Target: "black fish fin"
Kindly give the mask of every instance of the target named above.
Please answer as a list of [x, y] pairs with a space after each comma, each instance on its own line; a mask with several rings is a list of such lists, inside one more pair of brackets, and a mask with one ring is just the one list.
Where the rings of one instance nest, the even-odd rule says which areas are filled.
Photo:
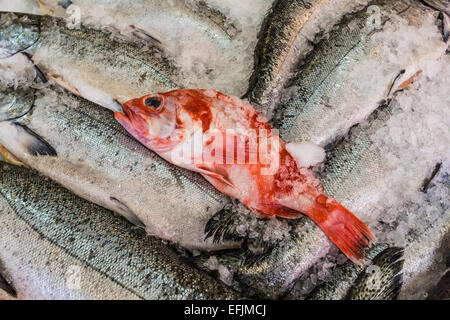
[[403, 254], [405, 249], [397, 247], [392, 247], [384, 250], [380, 253], [372, 260], [372, 264], [366, 267], [365, 270], [360, 273], [354, 284], [347, 293], [346, 299], [355, 300], [394, 300], [398, 297], [402, 284]]
[[133, 31], [132, 32], [133, 35], [139, 39], [149, 42], [153, 44], [161, 45], [162, 43], [162, 42], [145, 31], [133, 25], [130, 25], [130, 27]]
[[441, 12], [443, 23], [443, 33], [444, 41], [447, 42], [450, 37], [450, 16], [447, 14], [443, 12]]
[[116, 198], [114, 197], [110, 197], [110, 199], [114, 204], [118, 206], [120, 210], [124, 215], [125, 218], [129, 221], [136, 226], [140, 228], [144, 228], [145, 230], [145, 225], [129, 207], [125, 204]]
[[[34, 156], [51, 156], [56, 157], [57, 153], [55, 149], [46, 141], [36, 133], [32, 130], [26, 126], [15, 122], [9, 122], [10, 126], [16, 131], [16, 139], [15, 143], [24, 149], [25, 151]], [[10, 151], [14, 153], [11, 149]]]
[[229, 204], [219, 211], [206, 223], [205, 230], [205, 240], [212, 237], [213, 242], [217, 243], [225, 240], [229, 240], [234, 241], [241, 240], [244, 238], [238, 234], [235, 229], [239, 218], [238, 213], [233, 210], [231, 204]]
[[34, 62], [32, 59], [32, 56], [27, 52], [22, 52], [20, 53], [27, 57], [28, 60], [32, 63], [36, 73], [36, 77], [42, 81], [43, 83], [47, 83], [48, 81], [47, 77], [44, 74], [41, 70]]

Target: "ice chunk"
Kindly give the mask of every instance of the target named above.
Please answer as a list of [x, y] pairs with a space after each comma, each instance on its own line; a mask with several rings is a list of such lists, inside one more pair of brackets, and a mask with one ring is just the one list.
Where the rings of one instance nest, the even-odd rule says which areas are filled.
[[321, 147], [312, 143], [308, 142], [301, 142], [299, 143], [288, 143], [286, 146], [287, 151], [293, 156], [299, 166], [305, 167], [309, 167], [317, 165], [325, 160], [326, 155], [325, 150]]

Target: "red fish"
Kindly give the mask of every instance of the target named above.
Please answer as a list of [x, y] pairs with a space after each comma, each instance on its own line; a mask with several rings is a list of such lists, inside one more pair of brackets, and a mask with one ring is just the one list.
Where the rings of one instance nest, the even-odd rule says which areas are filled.
[[323, 193], [323, 186], [310, 169], [300, 166], [286, 149], [285, 144], [262, 116], [258, 114], [248, 102], [228, 96], [214, 90], [193, 90], [187, 89], [147, 95], [140, 98], [130, 100], [123, 104], [124, 113], [116, 112], [115, 117], [134, 137], [147, 147], [174, 164], [200, 173], [221, 192], [238, 199], [259, 216], [270, 217], [297, 218], [304, 214], [311, 218], [346, 256], [355, 262], [361, 263], [364, 257], [364, 249], [371, 244], [372, 233], [358, 218], [336, 201]]

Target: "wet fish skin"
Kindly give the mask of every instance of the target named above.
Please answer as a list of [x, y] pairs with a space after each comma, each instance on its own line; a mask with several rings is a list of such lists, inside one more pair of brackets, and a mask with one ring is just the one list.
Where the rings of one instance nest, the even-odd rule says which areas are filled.
[[[19, 299], [34, 299], [38, 298], [55, 299], [239, 299], [239, 295], [210, 277], [184, 264], [170, 248], [154, 237], [148, 237], [142, 230], [130, 228], [129, 223], [105, 209], [81, 199], [59, 185], [29, 169], [2, 164], [0, 168], [0, 230], [0, 258], [3, 263], [2, 270], [6, 271], [17, 291]], [[77, 271], [80, 279], [79, 287], [70, 287], [71, 271], [74, 267]]]
[[[142, 47], [111, 38], [107, 33], [82, 26], [78, 29], [69, 29], [64, 19], [44, 16], [2, 13], [2, 19], [10, 21], [8, 25], [4, 24], [0, 25], [2, 44], [0, 48], [10, 54], [20, 52], [28, 55], [45, 76], [72, 92], [111, 110], [121, 110], [120, 103], [151, 88], [158, 90], [166, 90], [181, 87], [176, 82], [180, 80], [178, 71], [167, 59], [148, 50], [142, 50]], [[22, 30], [16, 34], [9, 32], [11, 28], [15, 30]], [[17, 38], [22, 39], [18, 42], [27, 45], [17, 45]], [[39, 29], [39, 33], [34, 32], [37, 25]]]
[[340, 300], [344, 299], [357, 300], [395, 300], [399, 293], [401, 285], [401, 272], [403, 264], [401, 257], [403, 253], [403, 248], [389, 247], [385, 244], [380, 244], [373, 248], [367, 253], [367, 257], [372, 261], [364, 267], [358, 266], [347, 263], [338, 267], [333, 271], [332, 278], [326, 282], [318, 286], [308, 295], [307, 299], [312, 300]]
[[296, 37], [302, 26], [308, 18], [308, 11], [313, 6], [312, 1], [289, 1], [277, 1], [272, 9], [272, 14], [268, 19], [266, 29], [263, 34], [257, 47], [256, 52], [260, 52], [256, 58], [255, 65], [255, 70], [250, 84], [251, 91], [247, 94], [250, 100], [261, 105], [263, 101], [269, 98], [264, 96], [268, 94], [269, 87], [276, 79], [279, 75], [283, 64]]
[[[144, 225], [149, 233], [179, 244], [188, 249], [218, 250], [240, 246], [240, 242], [232, 241], [213, 242], [211, 239], [205, 240], [204, 229], [208, 220], [228, 202], [229, 198], [220, 193], [199, 175], [174, 167], [158, 156], [145, 148], [128, 135], [114, 119], [112, 113], [69, 93], [53, 88], [38, 90], [36, 99], [30, 113], [14, 122], [0, 122], [0, 143], [22, 162], [54, 180], [80, 196], [120, 214], [138, 226]], [[42, 146], [43, 140], [56, 151], [57, 156], [41, 156], [49, 151], [45, 151], [39, 156], [32, 155], [37, 146]], [[35, 134], [30, 135], [22, 130], [18, 132], [11, 129], [20, 129], [26, 127]]]

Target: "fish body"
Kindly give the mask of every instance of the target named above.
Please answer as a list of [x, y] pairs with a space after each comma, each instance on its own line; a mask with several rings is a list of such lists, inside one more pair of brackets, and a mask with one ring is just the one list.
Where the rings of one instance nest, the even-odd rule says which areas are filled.
[[130, 224], [120, 216], [115, 216], [103, 208], [79, 198], [59, 185], [29, 169], [2, 164], [0, 170], [0, 262], [0, 274], [6, 276], [18, 299], [239, 299], [239, 295], [207, 275], [184, 264], [169, 247], [156, 238], [147, 236], [142, 230], [130, 228]]
[[[413, 1], [409, 4], [403, 1], [372, 1], [369, 6], [360, 11], [348, 15], [329, 33], [329, 37], [319, 42], [298, 67], [295, 75], [286, 87], [293, 91], [287, 94], [287, 102], [278, 106], [271, 124], [280, 129], [280, 134], [287, 143], [307, 141], [324, 147], [346, 134], [351, 127], [367, 118], [381, 102], [389, 97], [391, 86], [401, 70], [405, 70], [396, 82], [398, 85], [407, 80], [427, 65], [430, 61], [434, 61], [445, 53], [447, 46], [435, 30], [435, 22], [437, 12], [423, 5], [418, 1]], [[416, 50], [407, 50], [399, 54], [392, 43], [408, 48], [413, 46]], [[403, 35], [411, 32], [421, 36], [410, 38]], [[366, 76], [370, 69], [370, 79]]]
[[[371, 232], [354, 215], [334, 200], [324, 195], [321, 184], [308, 169], [298, 166], [296, 161], [286, 149], [284, 142], [274, 133], [265, 119], [260, 116], [249, 103], [239, 99], [230, 97], [214, 90], [177, 90], [166, 93], [154, 94], [131, 100], [122, 105], [125, 113], [116, 112], [115, 117], [135, 138], [162, 157], [178, 166], [200, 173], [220, 191], [234, 198], [238, 199], [254, 212], [266, 217], [297, 218], [304, 214], [312, 218], [334, 243], [352, 260], [359, 261], [364, 257], [364, 249], [371, 241]], [[198, 155], [194, 152], [182, 152], [185, 145], [193, 146], [196, 133], [200, 133], [202, 140], [202, 147]], [[211, 136], [203, 138], [203, 133]], [[249, 132], [255, 132], [253, 137]], [[237, 131], [232, 134], [231, 129]]]
[[296, 66], [301, 63], [307, 53], [313, 49], [315, 43], [335, 25], [343, 16], [361, 8], [369, 1], [328, 0], [308, 1], [289, 0], [275, 2], [271, 12], [261, 30], [258, 44], [255, 52], [256, 56], [254, 70], [249, 91], [246, 96], [254, 103], [261, 106], [261, 111], [274, 108], [282, 94], [282, 89], [295, 70]]
[[[138, 226], [145, 228], [148, 233], [181, 245], [190, 250], [197, 249], [209, 251], [239, 246], [239, 242], [205, 240], [204, 230], [208, 220], [228, 202], [229, 198], [221, 194], [199, 175], [171, 165], [130, 137], [114, 119], [113, 114], [87, 101], [56, 88], [36, 90], [36, 98], [21, 107], [13, 106], [16, 110], [31, 109], [27, 114], [13, 121], [0, 122], [0, 143], [20, 161], [54, 180], [84, 198], [120, 214]], [[16, 96], [16, 103], [27, 101]], [[8, 91], [9, 96], [15, 91]]]

